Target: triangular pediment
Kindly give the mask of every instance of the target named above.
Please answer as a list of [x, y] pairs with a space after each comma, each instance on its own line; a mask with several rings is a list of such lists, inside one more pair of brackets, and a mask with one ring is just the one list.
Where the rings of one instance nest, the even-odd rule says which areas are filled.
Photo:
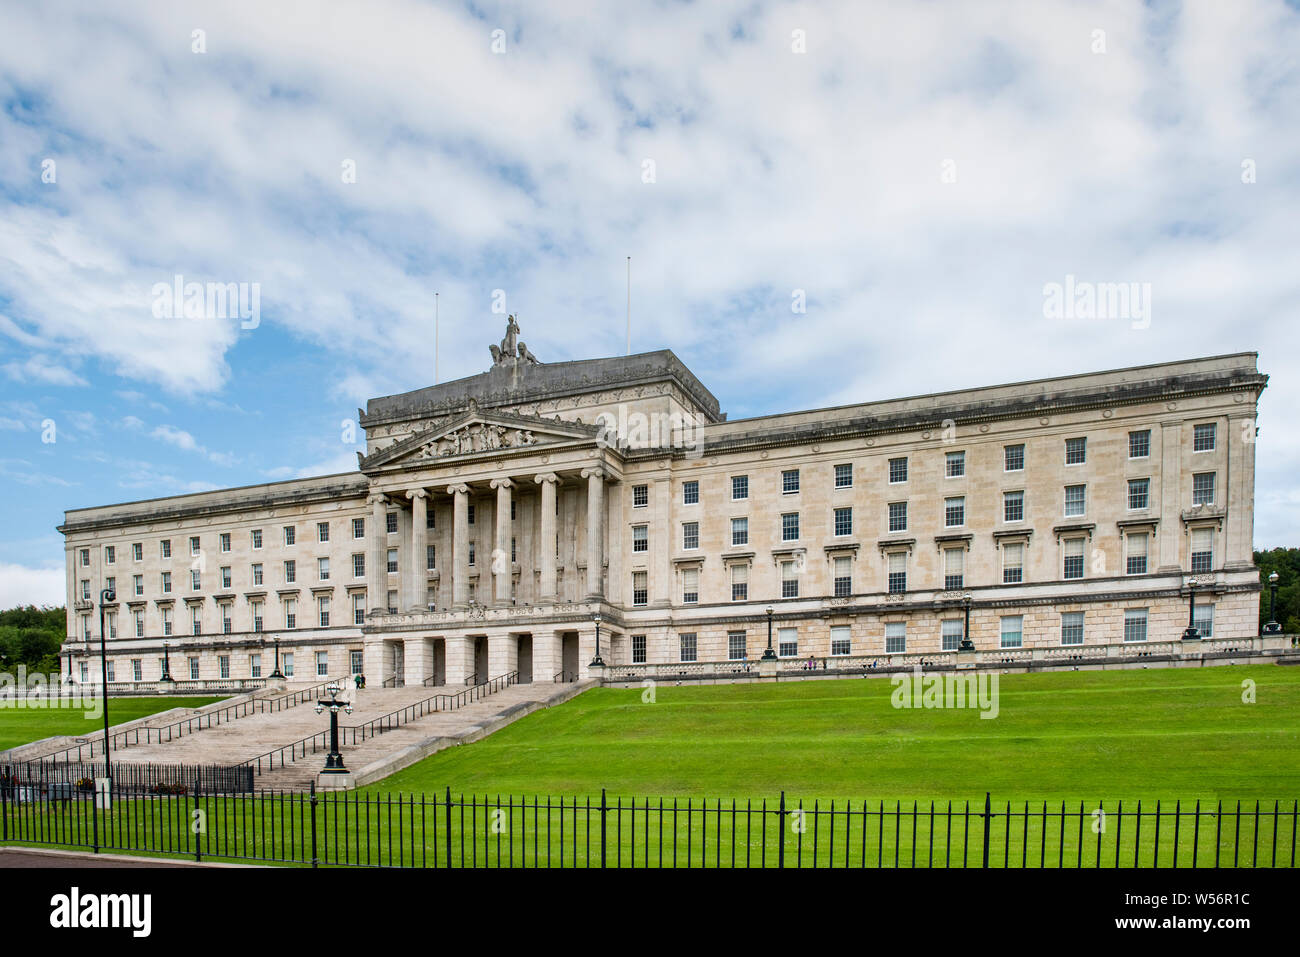
[[362, 469], [472, 457], [476, 455], [494, 455], [541, 445], [572, 442], [591, 442], [600, 432], [599, 426], [497, 411], [485, 412], [474, 409], [436, 428], [426, 429], [361, 459], [359, 464]]

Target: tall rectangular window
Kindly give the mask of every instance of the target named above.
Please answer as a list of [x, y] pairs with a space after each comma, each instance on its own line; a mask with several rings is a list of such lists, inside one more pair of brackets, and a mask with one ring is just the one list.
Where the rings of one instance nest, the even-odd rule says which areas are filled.
[[782, 527], [782, 541], [796, 541], [800, 538], [799, 527], [799, 514], [797, 513], [785, 513], [781, 515]]
[[1150, 480], [1146, 478], [1128, 480], [1128, 510], [1143, 510], [1149, 508], [1149, 492]]
[[292, 546], [295, 544], [296, 536], [296, 530], [295, 526], [285, 526], [283, 529], [283, 540], [285, 546]]
[[363, 625], [365, 618], [365, 596], [362, 594], [353, 594], [351, 597], [354, 625]]
[[1210, 528], [1192, 528], [1191, 533], [1191, 572], [1208, 572], [1212, 570], [1214, 562], [1213, 555], [1214, 529]]
[[224, 566], [220, 568], [220, 577], [221, 587], [223, 590], [232, 588], [232, 571], [230, 566]]
[[697, 659], [697, 638], [695, 633], [684, 633], [679, 635], [680, 661], [685, 662], [695, 662]]
[[1016, 444], [1004, 446], [1004, 471], [1009, 472], [1016, 471], [1020, 471], [1024, 469], [1025, 454], [1025, 444]]
[[296, 628], [296, 612], [297, 600], [294, 598], [286, 598], [283, 602], [283, 606], [285, 618], [285, 629], [292, 630]]
[[648, 526], [644, 525], [633, 526], [633, 552], [644, 552], [648, 551]]
[[799, 582], [796, 564], [794, 561], [783, 561], [781, 565], [781, 594], [783, 598], [797, 598], [799, 594]]
[[219, 538], [219, 550], [223, 553], [230, 553], [232, 545], [231, 533], [220, 533]]
[[115, 564], [115, 546], [110, 545], [105, 547], [105, 560], [106, 564]]
[[1064, 512], [1065, 516], [1084, 516], [1086, 509], [1086, 485], [1071, 485], [1064, 488], [1064, 499], [1065, 503]]
[[1148, 533], [1144, 532], [1126, 534], [1127, 553], [1126, 558], [1126, 573], [1130, 575], [1146, 574], [1148, 569]]
[[648, 601], [648, 572], [644, 571], [633, 571], [633, 605], [646, 605]]
[[958, 651], [963, 637], [964, 619], [959, 618], [955, 619], [945, 619], [941, 621], [941, 650], [946, 651]]
[[[426, 544], [426, 571], [436, 569], [436, 546], [432, 544]], [[512, 553], [512, 562], [515, 558]]]
[[885, 626], [885, 652], [891, 654], [906, 653], [906, 622], [887, 622]]
[[633, 635], [631, 638], [631, 647], [632, 663], [636, 664], [645, 663], [647, 655], [646, 639], [646, 635]]
[[160, 557], [163, 559], [171, 559], [171, 540], [160, 540]]
[[1214, 605], [1198, 605], [1194, 606], [1193, 623], [1201, 638], [1213, 638], [1213, 631]]
[[1075, 645], [1082, 645], [1084, 641], [1084, 612], [1066, 612], [1061, 614], [1061, 642], [1062, 646]]
[[888, 556], [888, 592], [893, 593], [906, 592], [907, 582], [907, 556], [905, 552], [890, 552]]
[[263, 544], [262, 539], [262, 529], [252, 529], [250, 535], [252, 549], [256, 550], [261, 549]]
[[945, 458], [945, 473], [946, 477], [960, 477], [965, 475], [965, 451], [947, 452]]
[[330, 570], [329, 559], [326, 557], [318, 558], [318, 580], [323, 581], [329, 580], [330, 576]]
[[365, 536], [365, 518], [352, 518], [352, 531], [354, 539], [363, 539]]
[[850, 488], [853, 484], [853, 472], [851, 464], [838, 464], [834, 467], [835, 485], [836, 488]]
[[230, 634], [232, 631], [232, 606], [228, 603], [224, 603], [220, 605], [222, 629], [222, 634]]
[[1023, 643], [1022, 629], [1023, 625], [1023, 616], [1001, 616], [1000, 639], [1000, 647], [1005, 649], [1022, 647]]
[[697, 480], [683, 482], [683, 504], [688, 505], [698, 504], [699, 500], [699, 484]]
[[731, 566], [731, 581], [732, 601], [747, 601], [748, 594], [747, 590], [748, 584], [748, 565], [738, 563]]
[[965, 524], [964, 515], [964, 497], [950, 497], [945, 499], [945, 528], [960, 527]]
[[1151, 430], [1140, 430], [1128, 432], [1129, 446], [1128, 458], [1149, 458]]
[[230, 660], [229, 655], [221, 655], [218, 657], [219, 671], [219, 677], [222, 679], [230, 679]]
[[746, 651], [746, 636], [745, 632], [728, 632], [728, 660], [745, 660], [747, 656]]
[[633, 486], [633, 508], [643, 508], [648, 507], [648, 486], [644, 484]]
[[202, 631], [201, 610], [201, 606], [195, 605], [191, 606], [192, 630], [192, 635], [200, 635]]
[[190, 544], [190, 552], [192, 556], [199, 556], [201, 549], [200, 537], [196, 536], [192, 536], [189, 540]]
[[1004, 522], [1018, 522], [1024, 520], [1024, 490], [1003, 492], [1004, 506]]
[[142, 543], [133, 543], [132, 548], [133, 560], [138, 562], [143, 560], [143, 547]]
[[250, 604], [253, 626], [253, 631], [259, 633], [263, 631], [263, 626], [264, 622], [262, 613], [263, 605], [262, 601], [252, 601]]
[[836, 556], [833, 564], [834, 586], [834, 597], [849, 597], [852, 592], [852, 558], [845, 556]]
[[698, 603], [699, 581], [699, 568], [688, 568], [682, 570], [682, 585], [683, 593], [682, 597], [683, 603], [689, 604]]
[[1193, 452], [1213, 451], [1216, 446], [1216, 423], [1206, 423], [1194, 425]]
[[1124, 641], [1129, 642], [1147, 640], [1147, 630], [1148, 616], [1146, 607], [1138, 609], [1126, 609], [1124, 621]]
[[398, 573], [398, 549], [394, 548], [386, 549], [386, 569], [388, 573]]
[[1017, 584], [1023, 582], [1024, 543], [1006, 543], [1002, 548], [1003, 555], [1002, 578], [1003, 584]]
[[283, 565], [284, 577], [285, 584], [291, 584], [296, 582], [296, 560], [286, 560]]
[[699, 524], [696, 522], [688, 522], [682, 524], [683, 538], [683, 550], [699, 549]]
[[731, 477], [732, 493], [732, 500], [743, 500], [748, 499], [748, 475], [739, 475]]
[[318, 596], [318, 622], [320, 627], [330, 627], [330, 597], [325, 595]]
[[365, 562], [365, 553], [355, 553], [352, 555], [353, 573], [353, 578], [364, 578], [366, 575]]
[[888, 466], [889, 482], [892, 484], [906, 482], [908, 478], [908, 461], [907, 457], [898, 457], [889, 459]]
[[1193, 488], [1192, 505], [1214, 505], [1215, 498], [1216, 473], [1211, 472], [1193, 474]]
[[326, 543], [330, 541], [329, 532], [329, 522], [317, 522], [318, 538], [318, 542], [322, 543]]
[[852, 512], [852, 507], [840, 507], [834, 509], [834, 534], [839, 537], [852, 535], [853, 531]]
[[907, 502], [899, 502], [897, 503], [890, 503], [888, 507], [889, 521], [889, 532], [907, 531]]
[[319, 677], [328, 677], [328, 653], [324, 651], [318, 651], [315, 656], [316, 660], [316, 672]]
[[1081, 437], [1077, 438], [1069, 438], [1065, 440], [1065, 464], [1069, 465], [1082, 464], [1086, 462], [1086, 438]]
[[788, 658], [798, 657], [797, 628], [778, 628], [777, 635], [777, 652], [779, 657]]
[[731, 542], [732, 546], [739, 546], [748, 544], [748, 521], [747, 517], [731, 518]]
[[848, 656], [851, 652], [851, 631], [848, 625], [836, 625], [831, 627], [830, 652], [832, 656]]
[[800, 488], [800, 476], [798, 468], [791, 470], [784, 470], [782, 473], [782, 494], [791, 494], [799, 492]]
[[1079, 579], [1083, 577], [1083, 567], [1084, 538], [1070, 538], [1063, 541], [1064, 552], [1063, 573], [1063, 579]]
[[944, 548], [944, 587], [948, 590], [957, 590], [964, 588], [964, 566], [965, 548]]

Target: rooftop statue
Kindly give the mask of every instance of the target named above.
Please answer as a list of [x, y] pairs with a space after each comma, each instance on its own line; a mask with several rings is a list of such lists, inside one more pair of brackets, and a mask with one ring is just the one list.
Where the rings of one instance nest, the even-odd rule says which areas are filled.
[[507, 366], [512, 366], [518, 363], [529, 364], [538, 364], [539, 360], [529, 351], [524, 343], [518, 340], [519, 328], [515, 316], [511, 314], [508, 318], [506, 334], [499, 345], [489, 345], [489, 349], [493, 358], [494, 367]]

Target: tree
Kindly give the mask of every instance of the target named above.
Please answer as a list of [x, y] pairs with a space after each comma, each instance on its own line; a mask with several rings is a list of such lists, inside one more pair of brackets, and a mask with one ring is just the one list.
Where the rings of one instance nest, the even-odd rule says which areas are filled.
[[1276, 617], [1286, 634], [1300, 634], [1300, 548], [1277, 548], [1267, 551], [1254, 552], [1254, 560], [1260, 571], [1260, 579], [1263, 589], [1260, 602], [1260, 628], [1269, 620], [1270, 585], [1268, 579], [1271, 573], [1276, 572], [1279, 576], [1276, 607]]
[[29, 672], [57, 673], [59, 669], [58, 652], [66, 637], [66, 612], [64, 608], [38, 607], [28, 605], [0, 611], [0, 657], [0, 670], [15, 675], [21, 665]]

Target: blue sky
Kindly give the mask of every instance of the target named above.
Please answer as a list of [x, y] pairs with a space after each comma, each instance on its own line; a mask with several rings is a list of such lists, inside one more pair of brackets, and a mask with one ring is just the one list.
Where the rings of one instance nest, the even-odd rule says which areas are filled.
[[[0, 493], [7, 504], [0, 539], [0, 603], [62, 600], [63, 509], [351, 469], [356, 460], [342, 425], [367, 398], [432, 383], [434, 292], [440, 294], [442, 379], [482, 372], [504, 322], [492, 309], [497, 289], [542, 361], [616, 354], [624, 349], [625, 257], [632, 256], [633, 350], [674, 348], [736, 417], [1250, 349], [1273, 378], [1260, 411], [1256, 544], [1300, 544], [1300, 432], [1293, 420], [1300, 188], [1300, 9], [1280, 0], [1221, 3], [427, 3], [375, 0], [365, 4], [175, 3], [5, 4], [0, 49]], [[1066, 279], [1151, 284], [1151, 321], [1047, 319], [1043, 288]], [[153, 288], [178, 274], [194, 282], [257, 283], [261, 320], [155, 317]]]

